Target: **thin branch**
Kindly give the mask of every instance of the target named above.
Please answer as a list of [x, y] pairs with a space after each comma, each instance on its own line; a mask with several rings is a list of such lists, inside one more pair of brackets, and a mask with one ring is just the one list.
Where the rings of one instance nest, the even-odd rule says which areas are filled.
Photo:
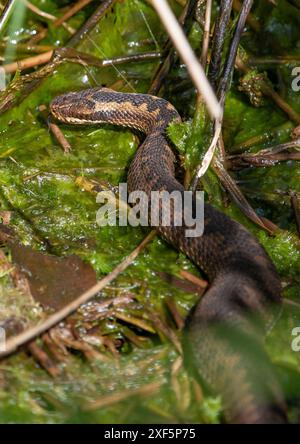
[[[215, 29], [213, 40], [213, 46], [208, 76], [216, 90], [220, 74], [222, 57], [222, 50], [224, 45], [227, 27], [229, 23], [232, 6], [232, 0], [225, 0], [221, 2], [220, 11]], [[214, 124], [214, 135], [211, 143], [201, 163], [197, 169], [192, 184], [192, 190], [195, 192], [200, 178], [205, 174], [211, 163], [216, 151], [222, 128], [222, 119], [215, 119]], [[221, 90], [224, 94], [222, 93], [220, 104], [221, 108], [221, 113], [223, 116], [223, 111], [226, 89], [228, 85], [228, 80], [233, 68], [231, 57], [235, 60], [237, 47], [239, 40], [238, 36], [240, 35], [239, 30], [242, 24], [242, 20], [239, 20], [226, 67], [225, 70], [226, 75], [223, 76], [224, 84]], [[250, 0], [246, 0], [247, 3]]]
[[[261, 24], [260, 23], [252, 13], [249, 13], [247, 19], [247, 24], [256, 32], [260, 32], [261, 28]], [[233, 0], [233, 9], [239, 13], [242, 7], [242, 3], [239, 1], [241, 0]]]
[[207, 62], [207, 58], [209, 45], [210, 35], [211, 16], [212, 8], [212, 0], [207, 0], [206, 4], [205, 19], [204, 29], [203, 40], [201, 58], [201, 63], [204, 69], [205, 69]]
[[[99, 67], [110, 66], [114, 66], [118, 64], [132, 62], [141, 62], [161, 57], [161, 53], [147, 53], [102, 60], [90, 55], [83, 53], [71, 48], [59, 48], [61, 49], [55, 50], [50, 62], [38, 70], [28, 74], [19, 77], [11, 82], [5, 90], [0, 93], [0, 115], [9, 109], [17, 103], [19, 103], [39, 85], [42, 80], [51, 75], [56, 68], [61, 64], [67, 61], [84, 65], [90, 65]], [[1, 66], [0, 69], [0, 73], [4, 71], [5, 67]], [[14, 93], [18, 90], [18, 94]]]
[[234, 201], [245, 215], [253, 222], [271, 234], [273, 234], [278, 231], [278, 227], [270, 221], [265, 218], [258, 216], [254, 210], [236, 184], [233, 178], [229, 174], [222, 163], [216, 158], [213, 163], [213, 167], [215, 171], [226, 190], [227, 190]]
[[197, 90], [201, 93], [206, 104], [209, 112], [214, 119], [221, 120], [222, 114], [222, 109], [201, 65], [198, 60], [177, 20], [169, 6], [166, 0], [152, 0], [153, 5], [155, 8], [171, 39], [179, 54], [186, 66], [192, 80]]
[[[245, 0], [241, 8], [239, 18], [231, 44], [227, 61], [223, 73], [222, 79], [218, 88], [218, 96], [222, 107], [224, 106], [226, 94], [229, 87], [234, 67], [235, 61], [238, 60], [237, 53], [238, 48], [243, 30], [245, 26], [246, 20], [253, 4], [253, 0]], [[195, 191], [199, 180], [206, 172], [214, 156], [221, 131], [222, 122], [215, 122], [214, 126], [215, 130], [213, 139], [211, 144], [205, 155], [201, 164], [198, 168], [195, 175], [192, 186], [193, 191]], [[217, 80], [219, 68], [221, 61], [219, 58], [222, 54], [219, 54], [220, 47], [224, 40], [225, 26], [222, 22], [218, 22], [219, 29], [216, 33], [217, 37], [219, 33], [222, 37], [222, 38], [215, 39], [216, 54], [211, 63], [213, 63], [212, 68], [210, 65], [210, 70], [213, 81]], [[261, 88], [264, 93], [270, 97], [272, 97], [274, 101], [298, 123], [298, 114], [288, 106], [280, 97], [267, 83], [262, 81], [261, 84]], [[246, 208], [246, 214], [250, 215], [257, 223], [259, 218], [255, 215], [253, 210], [248, 208], [249, 204], [246, 207], [243, 201], [243, 207]], [[224, 20], [230, 19], [226, 15], [226, 11], [221, 11], [220, 16], [221, 17], [225, 16]]]
[[298, 236], [300, 239], [300, 204], [298, 196], [295, 192], [291, 196], [291, 205], [294, 213], [296, 224]]
[[[15, 49], [17, 53], [43, 53], [50, 50], [54, 49], [54, 46], [50, 45], [36, 45], [28, 43], [18, 43], [14, 45], [14, 49]], [[1, 42], [0, 43], [0, 50], [5, 50], [7, 46], [7, 42], [3, 41]]]
[[261, 150], [256, 153], [245, 153], [234, 155], [228, 156], [228, 160], [235, 166], [252, 165], [265, 167], [272, 166], [277, 163], [282, 161], [293, 160], [300, 160], [300, 152], [291, 152], [287, 151], [293, 148], [300, 149], [300, 140], [298, 139], [292, 141], [281, 144]]
[[224, 102], [226, 93], [229, 87], [234, 67], [235, 59], [236, 61], [237, 52], [241, 37], [245, 26], [246, 20], [251, 9], [253, 4], [253, 0], [244, 0], [240, 13], [238, 21], [233, 38], [231, 44], [228, 57], [221, 81], [218, 88], [218, 96], [222, 105]]
[[47, 124], [49, 129], [63, 149], [64, 153], [69, 153], [72, 149], [70, 144], [59, 127], [59, 126], [49, 120], [47, 109], [45, 105], [39, 105], [39, 110], [43, 118]]
[[39, 26], [38, 29], [39, 32], [31, 37], [28, 41], [29, 44], [36, 44], [38, 43], [46, 37], [48, 33], [48, 28], [41, 26]]
[[16, 336], [9, 339], [6, 343], [6, 350], [1, 352], [0, 353], [0, 359], [13, 353], [21, 346], [45, 332], [63, 320], [78, 309], [81, 305], [86, 303], [96, 295], [111, 282], [118, 277], [118, 275], [124, 271], [136, 258], [146, 245], [156, 236], [156, 232], [153, 230], [148, 235], [135, 250], [134, 250], [110, 273], [102, 279], [78, 298], [49, 317], [41, 324], [33, 327]]
[[116, 1], [117, 0], [107, 0], [100, 4], [100, 5], [95, 11], [92, 15], [84, 24], [72, 37], [68, 43], [68, 47], [73, 47], [77, 45], [85, 36], [88, 33], [94, 28], [102, 17], [109, 11]]
[[211, 59], [208, 73], [208, 77], [216, 91], [217, 85], [221, 70], [222, 52], [224, 45], [225, 40], [226, 32], [230, 18], [232, 8], [232, 4], [233, 0], [222, 0], [220, 6], [220, 10], [215, 27], [211, 55]]
[[[54, 22], [55, 21], [57, 20], [57, 17], [51, 14], [45, 12], [38, 8], [27, 0], [23, 0], [23, 2], [26, 6], [29, 9], [34, 13], [44, 18]], [[70, 34], [74, 34], [75, 32], [75, 30], [66, 23], [63, 22], [61, 23], [64, 27]]]
[[300, 55], [285, 55], [283, 56], [265, 56], [261, 57], [251, 56], [247, 58], [247, 63], [252, 67], [262, 66], [263, 67], [268, 67], [271, 65], [284, 65], [295, 62], [300, 62]]
[[[230, 152], [234, 154], [239, 154], [256, 145], [261, 145], [276, 139], [278, 135], [283, 136], [289, 136], [293, 128], [292, 122], [286, 121], [285, 123], [270, 129], [262, 134], [257, 135], [236, 144], [231, 147]], [[300, 138], [300, 133], [299, 136]]]
[[33, 4], [26, 0], [22, 0], [22, 1], [29, 10], [39, 16], [48, 20], [54, 21], [57, 18], [52, 14], [48, 13], [40, 9]]
[[[162, 84], [164, 80], [167, 76], [170, 70], [177, 59], [177, 55], [175, 51], [174, 47], [172, 47], [170, 39], [168, 39], [165, 44], [163, 50], [165, 57], [164, 62], [160, 65], [153, 78], [150, 89], [148, 90], [148, 94], [157, 95], [161, 88]], [[188, 20], [193, 14], [197, 4], [197, 0], [189, 0], [186, 4], [183, 11], [178, 20], [184, 31], [187, 35], [189, 28], [189, 24], [190, 20]]]
[[157, 59], [161, 57], [161, 53], [157, 52], [150, 52], [117, 57], [110, 59], [99, 59], [96, 57], [76, 51], [70, 48], [61, 48], [57, 50], [52, 50], [36, 56], [32, 56], [18, 61], [3, 65], [1, 68], [6, 73], [10, 73], [23, 70], [48, 63], [50, 62], [54, 54], [59, 55], [61, 52], [63, 58], [67, 61], [78, 63], [85, 63], [91, 65], [100, 67], [111, 66], [119, 64], [148, 61], [153, 59]]
[[36, 361], [48, 372], [51, 377], [56, 378], [61, 374], [61, 369], [55, 364], [53, 360], [49, 358], [48, 354], [34, 341], [27, 345], [28, 350]]
[[54, 51], [50, 50], [38, 55], [29, 57], [18, 61], [6, 64], [1, 67], [2, 69], [6, 74], [15, 72], [19, 70], [21, 71], [30, 68], [47, 63], [50, 61], [53, 55]]
[[178, 310], [176, 306], [175, 301], [173, 297], [168, 297], [166, 300], [166, 304], [175, 322], [176, 326], [179, 329], [177, 330], [181, 330], [184, 328], [185, 324], [184, 320]]
[[149, 310], [147, 312], [147, 316], [152, 322], [158, 334], [161, 336], [161, 334], [165, 337], [172, 343], [179, 354], [183, 353], [182, 345], [176, 334], [174, 330], [167, 325], [157, 314]]
[[99, 399], [89, 403], [83, 406], [83, 411], [90, 411], [104, 408], [115, 404], [120, 402], [131, 398], [134, 396], [151, 396], [159, 390], [163, 383], [162, 380], [158, 382], [154, 382], [141, 386], [141, 387], [114, 393], [103, 396]]
[[53, 24], [54, 28], [59, 27], [62, 23], [66, 21], [82, 9], [94, 0], [79, 0], [78, 2], [68, 9], [64, 15], [63, 16], [56, 19]]
[[[0, 114], [5, 112], [17, 103], [19, 103], [39, 85], [42, 80], [51, 75], [56, 68], [61, 64], [66, 61], [83, 64], [90, 64], [96, 66], [103, 66], [101, 62], [95, 57], [77, 51], [71, 48], [60, 48], [55, 50], [49, 63], [48, 63], [40, 69], [29, 74], [24, 75], [17, 78], [12, 81], [5, 90], [0, 93]], [[4, 67], [0, 67], [0, 71], [5, 72]], [[17, 90], [18, 94], [15, 94]]]
[[209, 283], [205, 280], [183, 269], [181, 270], [180, 271], [180, 275], [185, 279], [200, 287], [203, 291], [204, 290], [207, 288], [208, 284]]

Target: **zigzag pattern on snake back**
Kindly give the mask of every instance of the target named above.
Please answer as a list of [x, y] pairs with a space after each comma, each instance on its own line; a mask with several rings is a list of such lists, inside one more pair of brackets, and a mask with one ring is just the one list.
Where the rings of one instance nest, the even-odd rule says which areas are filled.
[[[194, 238], [185, 237], [186, 226], [158, 226], [157, 231], [165, 240], [184, 253], [201, 269], [206, 273], [210, 283], [209, 289], [191, 313], [186, 328], [186, 348], [193, 357], [194, 365], [204, 382], [216, 393], [222, 396], [226, 421], [234, 423], [287, 423], [285, 402], [262, 343], [265, 332], [279, 310], [281, 302], [281, 285], [274, 266], [261, 245], [244, 227], [206, 203], [204, 210], [204, 235]], [[151, 198], [151, 191], [184, 191], [183, 187], [175, 178], [175, 157], [166, 135], [166, 129], [170, 122], [182, 120], [173, 106], [163, 99], [148, 95], [119, 93], [106, 88], [95, 88], [62, 95], [54, 99], [50, 106], [52, 114], [60, 121], [70, 124], [98, 124], [105, 123], [137, 129], [147, 135], [130, 166], [128, 176], [128, 191], [142, 190]]]

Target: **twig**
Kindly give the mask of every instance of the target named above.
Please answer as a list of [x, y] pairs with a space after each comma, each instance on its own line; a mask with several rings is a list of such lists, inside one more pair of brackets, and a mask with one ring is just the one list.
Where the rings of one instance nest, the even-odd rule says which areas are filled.
[[218, 96], [222, 104], [224, 104], [226, 92], [228, 90], [233, 70], [238, 48], [240, 41], [245, 25], [247, 17], [251, 9], [253, 4], [253, 0], [244, 0], [240, 13], [238, 21], [233, 38], [231, 44], [227, 61], [223, 74], [222, 79], [219, 85], [218, 90]]
[[[16, 43], [18, 44], [14, 45], [14, 49], [19, 53], [43, 53], [50, 50], [54, 49], [54, 46], [48, 45], [36, 45], [28, 43]], [[1, 49], [5, 50], [7, 46], [7, 42], [0, 42], [0, 49]]]
[[[249, 13], [246, 22], [247, 20], [247, 24], [256, 32], [260, 32], [261, 28], [260, 22], [259, 22], [253, 14]], [[241, 4], [240, 0], [233, 0], [233, 9], [238, 12], [240, 11], [242, 7], [242, 2]]]
[[47, 122], [49, 129], [63, 149], [64, 153], [69, 153], [72, 149], [70, 144], [59, 127], [54, 123], [49, 120], [48, 117], [47, 109], [45, 105], [40, 105], [39, 107], [39, 111], [40, 111], [45, 121]]
[[247, 63], [252, 67], [262, 66], [277, 65], [285, 65], [289, 63], [298, 62], [300, 62], [300, 56], [298, 55], [285, 55], [283, 56], [269, 56], [257, 57], [251, 56], [247, 58]]
[[300, 204], [299, 199], [296, 193], [293, 193], [291, 196], [291, 203], [295, 217], [296, 224], [298, 236], [300, 237]]
[[[158, 94], [161, 88], [162, 84], [164, 80], [167, 76], [170, 70], [177, 59], [177, 55], [175, 51], [174, 47], [172, 47], [170, 39], [168, 39], [165, 44], [163, 50], [165, 57], [164, 61], [158, 69], [154, 75], [151, 85], [148, 91], [149, 94], [156, 95]], [[183, 11], [178, 20], [180, 24], [183, 28], [187, 35], [189, 27], [187, 22], [189, 17], [193, 14], [195, 8], [198, 0], [189, 0], [186, 4]]]
[[158, 333], [162, 333], [174, 346], [180, 355], [181, 354], [183, 353], [182, 346], [174, 330], [171, 328], [165, 323], [163, 321], [157, 314], [151, 311], [148, 311], [147, 313]]
[[180, 275], [185, 279], [201, 288], [203, 290], [205, 290], [207, 288], [208, 284], [208, 282], [187, 271], [182, 269], [181, 271], [180, 269]]
[[68, 43], [68, 47], [73, 47], [77, 45], [83, 39], [85, 35], [91, 31], [97, 24], [102, 17], [106, 14], [116, 1], [117, 0], [107, 0], [100, 4], [100, 5], [93, 14], [84, 24], [72, 37]]
[[93, 1], [94, 0], [79, 0], [75, 5], [69, 8], [65, 14], [61, 17], [60, 17], [53, 22], [53, 26], [54, 28], [59, 27], [62, 23], [66, 21], [82, 9], [87, 5]]
[[[38, 70], [20, 77], [11, 82], [4, 92], [0, 92], [0, 115], [9, 109], [17, 103], [19, 103], [35, 88], [39, 85], [42, 80], [51, 75], [58, 66], [66, 61], [74, 63], [87, 64], [99, 67], [114, 65], [124, 63], [131, 61], [136, 61], [134, 62], [149, 60], [160, 57], [160, 53], [148, 53], [114, 58], [106, 60], [102, 60], [95, 57], [77, 51], [71, 48], [60, 48], [54, 52], [53, 56], [49, 63]], [[0, 67], [0, 73], [3, 68], [4, 67]], [[18, 90], [18, 94], [14, 93]]]
[[[161, 57], [161, 53], [155, 52], [142, 53], [133, 55], [116, 57], [111, 59], [99, 59], [93, 56], [76, 51], [70, 48], [61, 48], [58, 50], [51, 50], [37, 56], [30, 57], [8, 64], [3, 65], [2, 68], [5, 73], [11, 73], [20, 70], [26, 69], [47, 63], [51, 60], [54, 54], [58, 54], [58, 52], [62, 52], [66, 61], [79, 62], [77, 63], [84, 62], [87, 64], [102, 67], [111, 66], [125, 63], [142, 62], [157, 59]], [[68, 52], [71, 55], [68, 57]]]
[[39, 32], [31, 37], [31, 39], [27, 42], [30, 44], [36, 44], [42, 40], [46, 37], [48, 33], [48, 29], [45, 27], [41, 26], [39, 27], [38, 28]]
[[232, 0], [223, 0], [220, 4], [220, 10], [215, 27], [213, 38], [211, 57], [210, 65], [209, 66], [208, 77], [212, 84], [215, 90], [217, 89], [217, 83], [220, 75], [221, 69], [222, 52], [224, 44], [226, 32], [228, 25], [230, 17], [232, 6]]
[[290, 152], [285, 153], [271, 154], [260, 155], [246, 156], [241, 155], [239, 159], [236, 159], [232, 162], [235, 167], [246, 166], [251, 165], [257, 167], [271, 167], [275, 165], [280, 162], [293, 160], [296, 161], [300, 161], [300, 153]]
[[45, 352], [35, 341], [33, 341], [26, 346], [28, 350], [36, 361], [54, 378], [58, 377], [61, 373], [60, 369]]
[[175, 288], [180, 289], [187, 293], [196, 294], [200, 296], [204, 293], [205, 288], [185, 278], [184, 279], [178, 278], [178, 277], [171, 274], [165, 272], [161, 272], [157, 271], [156, 273], [159, 277], [170, 285], [174, 286]]
[[22, 0], [22, 1], [26, 6], [27, 8], [37, 15], [46, 19], [51, 20], [51, 21], [56, 20], [56, 17], [52, 14], [46, 12], [40, 9], [33, 4], [26, 0]]
[[300, 304], [292, 300], [285, 298], [283, 300], [283, 304], [285, 304], [293, 307], [298, 309], [299, 311], [300, 309]]
[[163, 383], [162, 381], [158, 382], [153, 382], [145, 385], [138, 388], [127, 390], [103, 396], [99, 399], [92, 402], [84, 406], [83, 405], [83, 410], [88, 411], [94, 410], [106, 407], [120, 402], [132, 398], [133, 396], [144, 395], [142, 396], [152, 395], [157, 392]]
[[[222, 49], [224, 45], [225, 35], [229, 20], [232, 6], [232, 0], [225, 0], [221, 5], [220, 13], [215, 31], [213, 45], [212, 57], [209, 69], [209, 77], [216, 88], [221, 66], [221, 59]], [[225, 100], [225, 96], [228, 88], [233, 69], [238, 47], [247, 16], [252, 6], [253, 0], [245, 0], [241, 10], [238, 22], [229, 52], [229, 56], [227, 61], [222, 80], [219, 85], [218, 91], [218, 95], [222, 109], [222, 114]], [[192, 185], [192, 190], [195, 192], [200, 178], [205, 174], [214, 156], [221, 133], [222, 127], [222, 119], [215, 119], [214, 126], [214, 135], [211, 144], [205, 154], [201, 164], [198, 168], [194, 177]]]
[[232, 146], [231, 153], [239, 153], [259, 144], [263, 144], [273, 140], [279, 135], [281, 136], [290, 134], [293, 127], [292, 123], [289, 121], [285, 122], [285, 123], [273, 128], [262, 134], [252, 137], [237, 144]]
[[205, 69], [207, 62], [207, 57], [209, 45], [210, 35], [211, 14], [212, 8], [212, 0], [207, 0], [206, 5], [205, 17], [205, 21], [203, 39], [202, 48], [201, 59], [201, 63], [204, 69]]
[[134, 326], [153, 334], [155, 333], [155, 329], [147, 322], [143, 319], [139, 318], [119, 312], [118, 312], [114, 314], [116, 318], [126, 322], [126, 323], [134, 325]]
[[18, 70], [23, 70], [40, 65], [44, 64], [50, 61], [53, 55], [54, 50], [51, 50], [44, 53], [34, 56], [30, 57], [11, 63], [3, 65], [2, 68], [3, 69], [5, 73], [12, 73], [17, 71]]
[[221, 163], [218, 158], [214, 159], [213, 167], [221, 182], [230, 195], [234, 201], [245, 215], [253, 222], [271, 234], [273, 234], [278, 231], [278, 227], [270, 221], [265, 218], [258, 216], [241, 191], [238, 187], [233, 179], [229, 174], [222, 163]]
[[176, 304], [173, 298], [171, 297], [170, 297], [166, 299], [166, 304], [168, 308], [171, 313], [176, 325], [179, 331], [183, 329], [185, 324], [184, 320], [178, 310], [176, 306]]
[[284, 100], [282, 98], [267, 82], [263, 81], [261, 83], [261, 89], [263, 93], [264, 94], [268, 97], [272, 99], [278, 107], [282, 109], [288, 116], [288, 117], [298, 125], [300, 124], [300, 114], [297, 112]]
[[184, 33], [166, 0], [152, 0], [153, 5], [161, 19], [173, 43], [185, 64], [192, 80], [198, 91], [201, 93], [206, 104], [209, 112], [214, 119], [221, 120], [222, 114], [222, 109], [208, 80], [201, 65], [197, 59]]
[[[288, 150], [292, 148], [296, 148], [300, 149], [300, 139], [292, 140], [292, 141], [281, 144], [261, 150], [256, 153], [244, 153], [230, 156], [229, 155], [227, 159], [235, 166], [239, 166], [244, 164], [248, 165], [263, 166], [271, 166], [281, 161], [292, 160], [300, 160], [300, 152], [291, 153], [286, 150]], [[283, 153], [283, 151], [287, 151], [286, 153]]]
[[9, 339], [6, 344], [6, 350], [0, 353], [0, 358], [7, 356], [15, 352], [19, 347], [50, 329], [52, 327], [60, 322], [79, 308], [83, 304], [89, 301], [107, 285], [111, 282], [131, 264], [146, 245], [156, 236], [156, 232], [153, 230], [141, 243], [138, 247], [134, 250], [110, 273], [91, 288], [85, 292], [78, 298], [49, 317], [41, 324], [33, 327], [16, 336]]
[[[237, 25], [230, 49], [228, 58], [218, 90], [218, 95], [222, 107], [224, 106], [225, 98], [229, 85], [232, 74], [235, 60], [238, 60], [237, 54], [237, 50], [247, 17], [253, 4], [253, 0], [245, 0], [242, 7]], [[216, 55], [212, 54], [212, 59], [210, 67], [210, 78], [212, 78], [213, 82], [216, 82], [220, 68], [221, 58], [220, 48], [222, 48], [224, 41], [226, 25], [226, 20], [230, 20], [225, 11], [221, 10], [220, 15], [220, 19], [217, 25], [217, 29], [215, 35], [215, 45]], [[198, 168], [193, 181], [192, 190], [195, 191], [197, 187], [199, 179], [205, 174], [214, 156], [221, 131], [222, 126], [222, 122], [220, 121], [214, 123], [214, 136], [212, 142], [203, 159], [202, 163]], [[268, 82], [261, 81], [261, 88], [263, 92], [274, 100], [289, 116], [293, 120], [298, 123], [299, 115], [285, 102], [281, 98], [267, 83]], [[252, 218], [258, 219], [251, 208]], [[240, 64], [244, 70], [245, 69], [242, 60]], [[224, 6], [225, 2], [221, 4]]]
[[42, 335], [42, 341], [45, 345], [49, 351], [50, 353], [54, 358], [56, 362], [59, 362], [66, 363], [68, 354], [67, 349], [62, 350], [61, 343], [59, 347], [57, 345], [49, 333], [46, 333]]
[[[29, 9], [34, 13], [38, 15], [51, 21], [55, 21], [57, 19], [56, 16], [53, 15], [45, 12], [38, 8], [27, 0], [23, 0], [23, 2], [26, 6]], [[64, 27], [70, 34], [74, 34], [75, 32], [75, 30], [66, 23], [63, 22], [61, 23]]]

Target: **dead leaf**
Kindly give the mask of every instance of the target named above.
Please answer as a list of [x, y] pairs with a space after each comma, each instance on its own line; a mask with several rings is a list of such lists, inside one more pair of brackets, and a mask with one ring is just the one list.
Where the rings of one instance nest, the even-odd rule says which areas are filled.
[[71, 255], [67, 257], [57, 257], [52, 255], [48, 255], [18, 243], [10, 243], [13, 262], [18, 266], [20, 270], [26, 277], [29, 283], [31, 293], [34, 299], [43, 305], [58, 310], [79, 296], [85, 291], [96, 283], [96, 274], [93, 268], [88, 264], [84, 262], [76, 255]]

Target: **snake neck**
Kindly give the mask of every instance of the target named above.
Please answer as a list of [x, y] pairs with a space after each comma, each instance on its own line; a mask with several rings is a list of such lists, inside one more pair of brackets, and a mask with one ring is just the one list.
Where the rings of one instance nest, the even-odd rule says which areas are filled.
[[[280, 303], [280, 292], [281, 288], [278, 276], [273, 264], [263, 248], [254, 237], [244, 227], [216, 209], [209, 204], [205, 203], [204, 208], [204, 230], [203, 235], [196, 237], [186, 237], [186, 223], [182, 219], [182, 226], [174, 226], [172, 216], [170, 227], [157, 227], [160, 234], [173, 245], [186, 253], [194, 263], [200, 267], [212, 282], [218, 276], [233, 273], [237, 276], [246, 276], [262, 288], [269, 300]], [[184, 187], [175, 177], [175, 156], [167, 140], [164, 132], [158, 128], [148, 136], [138, 150], [130, 166], [128, 174], [128, 192], [137, 191], [145, 192], [151, 205], [151, 196], [153, 191], [179, 192], [184, 200]]]
[[[281, 391], [262, 343], [266, 330], [272, 325], [281, 307], [281, 284], [273, 263], [257, 240], [242, 226], [208, 204], [204, 206], [204, 231], [202, 236], [190, 239], [185, 236], [185, 225], [179, 226], [158, 227], [157, 231], [166, 241], [185, 254], [206, 273], [210, 282], [210, 287], [189, 317], [186, 332], [188, 348], [198, 373], [211, 389], [222, 396], [227, 421], [235, 423], [283, 423], [287, 422], [285, 405]], [[150, 197], [153, 190], [179, 191], [183, 193], [184, 189], [174, 176], [174, 155], [163, 133], [157, 131], [156, 134], [150, 134], [138, 151], [131, 165], [128, 176], [129, 191], [142, 190]]]

